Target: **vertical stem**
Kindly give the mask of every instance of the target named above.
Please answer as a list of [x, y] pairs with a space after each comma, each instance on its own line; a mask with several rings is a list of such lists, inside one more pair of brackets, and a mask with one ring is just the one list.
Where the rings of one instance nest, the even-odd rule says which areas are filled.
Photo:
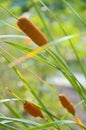
[[52, 39], [53, 41], [53, 38], [48, 28], [42, 15], [40, 11], [39, 10], [39, 9], [35, 3], [34, 4], [34, 0], [31, 0], [32, 3], [35, 9], [41, 20], [46, 31], [46, 32], [48, 35], [51, 41]]

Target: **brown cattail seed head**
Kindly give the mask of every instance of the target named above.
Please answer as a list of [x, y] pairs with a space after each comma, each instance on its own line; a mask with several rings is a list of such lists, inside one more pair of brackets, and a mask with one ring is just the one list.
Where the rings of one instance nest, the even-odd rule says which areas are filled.
[[69, 111], [74, 117], [75, 113], [75, 109], [74, 106], [64, 94], [60, 94], [59, 97], [61, 103], [63, 107], [67, 109], [68, 113]]
[[29, 20], [25, 17], [23, 16], [22, 16], [18, 19], [17, 23], [18, 27], [28, 36], [33, 40], [31, 41], [33, 41], [39, 46], [45, 45], [47, 42], [48, 44], [48, 40], [47, 39], [41, 31]]
[[25, 103], [23, 105], [24, 110], [28, 113], [35, 117], [39, 117], [44, 118], [44, 117], [42, 113], [36, 105], [28, 101], [25, 101]]

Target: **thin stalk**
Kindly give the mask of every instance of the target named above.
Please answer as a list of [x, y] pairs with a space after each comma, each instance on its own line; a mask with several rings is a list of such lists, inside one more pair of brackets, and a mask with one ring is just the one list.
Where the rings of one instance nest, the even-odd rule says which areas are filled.
[[6, 8], [2, 5], [0, 3], [0, 7], [10, 14], [10, 15], [16, 19], [18, 19], [10, 10]]
[[19, 102], [20, 100], [23, 104], [25, 101], [17, 95], [11, 90], [7, 87], [6, 88], [10, 93], [11, 94], [18, 99], [19, 99]]
[[35, 77], [38, 79], [48, 88], [55, 94], [58, 95], [57, 91], [45, 81], [40, 77], [36, 74], [30, 69], [27, 67], [26, 67], [28, 71], [32, 73], [34, 76]]
[[73, 8], [66, 0], [63, 0], [63, 1], [67, 6], [74, 14], [76, 17], [77, 15], [77, 17], [84, 26], [86, 29], [86, 25], [83, 19]]
[[5, 130], [9, 129], [7, 130], [19, 130], [19, 128], [13, 127], [10, 125], [5, 124], [1, 123], [0, 122], [0, 127], [5, 128], [7, 129]]
[[12, 112], [12, 115], [13, 113], [15, 117], [20, 118], [21, 118], [21, 115], [16, 112], [18, 111], [14, 110], [14, 108], [9, 105], [9, 104], [5, 102], [6, 103], [2, 103]]
[[52, 36], [48, 28], [42, 15], [41, 12], [37, 6], [34, 2], [34, 0], [31, 0], [32, 4], [34, 7], [37, 13], [41, 20], [46, 31], [51, 41], [53, 40]]

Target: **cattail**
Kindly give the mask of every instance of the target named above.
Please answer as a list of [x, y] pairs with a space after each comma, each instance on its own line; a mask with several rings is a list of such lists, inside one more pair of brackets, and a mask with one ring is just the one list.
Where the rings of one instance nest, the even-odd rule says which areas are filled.
[[27, 33], [27, 37], [28, 35], [32, 40], [33, 41], [39, 46], [41, 46], [49, 42], [48, 41], [47, 39], [41, 31], [29, 20], [25, 17], [23, 16], [22, 16], [18, 19], [17, 24], [18, 26], [26, 35]]
[[39, 117], [44, 118], [44, 117], [42, 113], [36, 105], [28, 101], [25, 101], [25, 103], [23, 105], [24, 110], [28, 113], [35, 117]]
[[17, 98], [22, 102], [23, 102], [23, 107], [25, 111], [35, 117], [37, 117], [46, 118], [44, 116], [38, 107], [34, 104], [28, 101], [25, 101], [15, 94], [12, 90], [7, 87], [5, 88], [13, 95]]
[[59, 97], [61, 103], [63, 107], [67, 109], [68, 113], [69, 111], [74, 117], [75, 115], [75, 110], [74, 106], [70, 101], [64, 94], [60, 94]]

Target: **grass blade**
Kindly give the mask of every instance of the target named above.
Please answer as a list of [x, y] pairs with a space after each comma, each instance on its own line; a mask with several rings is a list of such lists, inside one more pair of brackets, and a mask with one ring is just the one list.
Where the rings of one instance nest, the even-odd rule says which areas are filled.
[[19, 128], [13, 127], [13, 126], [1, 123], [0, 122], [0, 127], [5, 128], [7, 130], [19, 130]]
[[0, 103], [8, 102], [13, 101], [19, 100], [17, 99], [0, 99]]
[[26, 36], [20, 35], [0, 35], [0, 39], [9, 38], [17, 38], [26, 39], [30, 39]]
[[83, 19], [74, 9], [66, 0], [64, 0], [64, 2], [73, 13], [81, 22], [84, 26], [85, 28], [86, 26], [86, 25]]
[[14, 66], [20, 63], [29, 58], [31, 58], [40, 53], [49, 47], [53, 46], [67, 40], [73, 38], [74, 36], [75, 35], [71, 35], [69, 36], [63, 37], [57, 40], [52, 42], [49, 44], [45, 45], [41, 47], [39, 47], [31, 52], [17, 59], [11, 63], [11, 66]]
[[13, 118], [8, 117], [0, 116], [0, 120], [1, 119], [9, 121], [22, 123], [35, 126], [38, 125], [39, 125], [39, 123], [33, 122], [32, 121], [23, 119]]
[[62, 120], [64, 121], [57, 121], [49, 123], [48, 123], [34, 127], [35, 128], [29, 128], [29, 130], [36, 130], [40, 129], [47, 128], [57, 125], [59, 126], [67, 124], [69, 124], [73, 123], [74, 125], [75, 122], [67, 120]]

